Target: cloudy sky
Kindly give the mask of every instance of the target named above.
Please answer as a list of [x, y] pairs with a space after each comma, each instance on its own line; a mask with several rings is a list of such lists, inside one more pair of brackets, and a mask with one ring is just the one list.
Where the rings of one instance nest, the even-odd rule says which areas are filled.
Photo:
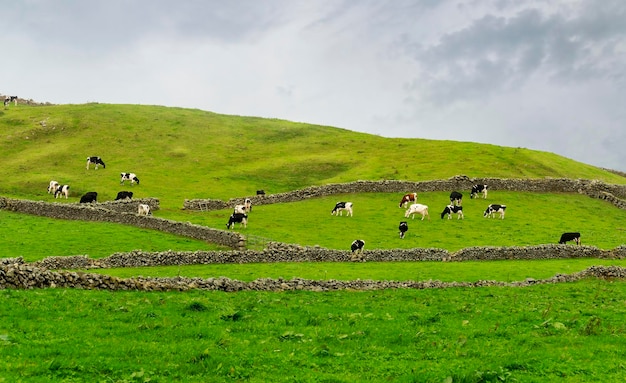
[[327, 125], [384, 136], [468, 141], [548, 151], [597, 166], [626, 171], [626, 1], [622, 0], [376, 0], [176, 0], [0, 0], [1, 51], [0, 92], [42, 102], [79, 104], [89, 102], [160, 105], [200, 109], [219, 113], [267, 117]]

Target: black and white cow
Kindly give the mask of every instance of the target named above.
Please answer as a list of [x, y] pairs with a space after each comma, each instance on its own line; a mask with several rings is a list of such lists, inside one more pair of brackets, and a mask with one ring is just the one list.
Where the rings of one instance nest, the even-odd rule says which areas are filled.
[[86, 192], [80, 199], [80, 203], [96, 203], [97, 201], [97, 192]]
[[4, 105], [5, 107], [9, 105], [12, 102], [14, 102], [15, 107], [17, 105], [18, 97], [19, 96], [6, 96], [4, 101]]
[[403, 239], [405, 235], [405, 234], [408, 230], [408, 223], [405, 221], [401, 221], [399, 225], [400, 238]]
[[234, 213], [229, 217], [229, 221], [226, 225], [228, 229], [233, 228], [234, 228], [235, 223], [240, 223], [244, 228], [247, 227], [247, 218], [248, 218], [247, 214], [235, 213]]
[[351, 259], [353, 261], [362, 261], [363, 259], [362, 254], [365, 243], [362, 239], [357, 239], [352, 242], [351, 247], [352, 254]]
[[140, 183], [138, 178], [137, 177], [134, 173], [120, 173], [121, 177], [120, 182], [120, 184], [124, 184], [125, 181], [130, 181], [132, 186], [135, 183], [139, 184]]
[[487, 198], [488, 190], [488, 185], [484, 184], [480, 185], [476, 184], [478, 185], [473, 185], [470, 194], [470, 198], [472, 199], [476, 197], [481, 193], [483, 194], [483, 198], [485, 199]]
[[118, 192], [116, 197], [115, 200], [116, 200], [132, 199], [134, 193], [130, 191], [122, 191]]
[[145, 204], [139, 204], [138, 207], [138, 215], [149, 216], [147, 215], [152, 215], [151, 210], [149, 205]]
[[331, 211], [331, 215], [335, 215], [342, 216], [344, 209], [347, 213], [347, 216], [352, 216], [353, 212], [352, 208], [353, 206], [352, 202], [337, 202], [335, 206]]
[[464, 207], [451, 204], [446, 206], [441, 214], [441, 219], [442, 219], [447, 215], [448, 215], [448, 219], [451, 219], [452, 214], [457, 214], [457, 219], [463, 219], [464, 217], [463, 212], [463, 208]]
[[450, 200], [451, 204], [459, 206], [462, 204], [462, 193], [456, 191], [452, 191], [450, 195]]
[[53, 180], [49, 182], [48, 190], [47, 188], [49, 195], [50, 193], [54, 195], [56, 191], [59, 187], [60, 186], [58, 182]]
[[69, 195], [69, 190], [70, 186], [68, 185], [61, 185], [63, 186], [58, 186], [54, 193], [55, 198], [61, 198], [63, 195], [67, 199]]
[[95, 169], [98, 169], [98, 165], [102, 165], [103, 168], [106, 168], [106, 166], [102, 159], [100, 157], [96, 156], [89, 156], [91, 157], [87, 157], [87, 163], [86, 168], [89, 169], [91, 163], [95, 165]]
[[566, 232], [561, 235], [559, 242], [559, 244], [565, 244], [566, 242], [573, 241], [578, 245], [580, 245], [580, 237], [582, 235], [578, 232]]
[[484, 213], [484, 217], [494, 217], [496, 213], [499, 213], [501, 219], [504, 219], [506, 209], [506, 205], [494, 204], [490, 204], [487, 208]]

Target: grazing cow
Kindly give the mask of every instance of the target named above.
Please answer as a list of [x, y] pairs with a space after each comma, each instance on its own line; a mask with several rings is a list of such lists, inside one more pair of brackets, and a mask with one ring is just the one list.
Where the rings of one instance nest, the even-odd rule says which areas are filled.
[[92, 157], [87, 157], [87, 163], [86, 168], [89, 169], [90, 165], [91, 164], [95, 164], [95, 169], [98, 169], [98, 165], [102, 165], [103, 168], [106, 168], [106, 166], [102, 159], [100, 157], [96, 156], [90, 156]]
[[352, 202], [337, 202], [337, 203], [331, 212], [331, 215], [336, 215], [340, 216], [342, 215], [344, 210], [347, 211], [347, 216], [352, 216], [353, 214], [352, 206], [353, 206]]
[[116, 200], [132, 199], [134, 193], [130, 191], [122, 191], [118, 192], [116, 197], [115, 200]]
[[456, 191], [452, 191], [450, 195], [450, 200], [451, 204], [459, 206], [462, 204], [462, 194]]
[[80, 203], [96, 203], [97, 201], [97, 192], [86, 192], [80, 199]]
[[61, 198], [63, 195], [67, 199], [69, 195], [69, 190], [70, 186], [68, 185], [61, 185], [63, 186], [58, 186], [54, 193], [55, 198]]
[[138, 215], [149, 216], [147, 215], [152, 215], [151, 210], [149, 205], [145, 204], [139, 204], [138, 207]]
[[400, 202], [399, 207], [402, 208], [402, 207], [406, 208], [408, 203], [411, 202], [416, 202], [417, 198], [417, 193], [408, 193], [403, 196]]
[[121, 177], [120, 182], [120, 184], [124, 184], [125, 181], [130, 181], [132, 186], [135, 183], [139, 184], [140, 183], [138, 178], [137, 177], [134, 173], [120, 173]]
[[483, 198], [485, 199], [487, 198], [488, 190], [488, 185], [484, 184], [482, 185], [473, 185], [470, 194], [470, 198], [472, 199], [476, 197], [478, 197], [479, 193], [483, 193]]
[[56, 191], [59, 187], [60, 186], [58, 182], [53, 180], [49, 183], [48, 189], [47, 189], [49, 194], [51, 193], [54, 195]]
[[353, 261], [362, 261], [363, 259], [362, 254], [365, 243], [363, 240], [357, 239], [352, 242], [351, 247], [352, 254], [351, 259]]
[[4, 105], [5, 107], [9, 105], [12, 102], [14, 102], [15, 107], [17, 104], [18, 96], [6, 96], [4, 101]]
[[559, 242], [559, 244], [564, 244], [569, 241], [575, 241], [577, 245], [580, 245], [580, 236], [581, 236], [579, 232], [566, 232], [561, 235]]
[[412, 215], [412, 219], [414, 219], [416, 213], [417, 214], [421, 214], [422, 216], [422, 221], [426, 215], [430, 221], [430, 217], [428, 211], [428, 206], [421, 204], [413, 204], [406, 210], [405, 214], [405, 218], [407, 218]]
[[490, 204], [487, 208], [484, 213], [484, 217], [494, 217], [496, 213], [499, 213], [501, 219], [505, 219], [504, 218], [506, 207], [506, 205], [494, 204]]
[[464, 217], [463, 212], [463, 208], [464, 207], [451, 204], [446, 206], [441, 214], [441, 219], [443, 219], [445, 215], [448, 215], [448, 219], [451, 219], [452, 214], [457, 214], [457, 219], [463, 219]]
[[256, 193], [256, 195], [261, 196], [265, 196], [265, 191], [263, 190], [257, 190]]
[[399, 225], [400, 237], [402, 239], [404, 238], [405, 234], [408, 230], [408, 224], [406, 221], [402, 221]]
[[247, 227], [247, 218], [248, 218], [247, 214], [235, 213], [233, 213], [229, 218], [227, 225], [226, 225], [228, 229], [233, 228], [235, 223], [240, 223], [244, 228]]

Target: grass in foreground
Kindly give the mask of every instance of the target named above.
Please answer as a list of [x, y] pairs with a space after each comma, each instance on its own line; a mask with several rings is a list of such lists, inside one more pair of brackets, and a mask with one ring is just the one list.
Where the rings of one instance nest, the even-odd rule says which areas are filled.
[[204, 382], [208, 381], [283, 382], [353, 382], [357, 381], [422, 382], [614, 382], [626, 379], [624, 342], [626, 329], [623, 318], [626, 313], [626, 282], [586, 280], [575, 283], [523, 288], [495, 288], [313, 293], [300, 291], [283, 293], [245, 292], [233, 294], [217, 292], [153, 293], [66, 290], [0, 291], [0, 316], [0, 382]]

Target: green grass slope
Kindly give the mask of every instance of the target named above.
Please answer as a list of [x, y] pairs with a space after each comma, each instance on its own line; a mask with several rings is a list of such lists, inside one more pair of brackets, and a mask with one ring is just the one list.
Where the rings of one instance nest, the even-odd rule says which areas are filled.
[[[459, 174], [475, 177], [531, 178], [553, 177], [597, 179], [610, 183], [626, 183], [626, 179], [601, 169], [550, 153], [526, 149], [465, 142], [387, 138], [332, 127], [261, 118], [222, 115], [205, 111], [155, 106], [92, 104], [77, 105], [28, 106], [21, 105], [0, 111], [0, 195], [39, 200], [52, 199], [46, 192], [47, 183], [52, 179], [71, 186], [71, 202], [76, 202], [85, 191], [98, 191], [100, 201], [112, 200], [118, 191], [132, 188], [119, 185], [119, 172], [135, 172], [141, 180], [141, 185], [132, 187], [136, 197], [158, 197], [164, 209], [179, 209], [186, 198], [228, 198], [254, 194], [258, 188], [273, 193], [328, 183], [368, 180], [394, 179], [418, 181], [447, 178]], [[86, 170], [86, 156], [100, 155], [107, 164], [106, 169]]]

